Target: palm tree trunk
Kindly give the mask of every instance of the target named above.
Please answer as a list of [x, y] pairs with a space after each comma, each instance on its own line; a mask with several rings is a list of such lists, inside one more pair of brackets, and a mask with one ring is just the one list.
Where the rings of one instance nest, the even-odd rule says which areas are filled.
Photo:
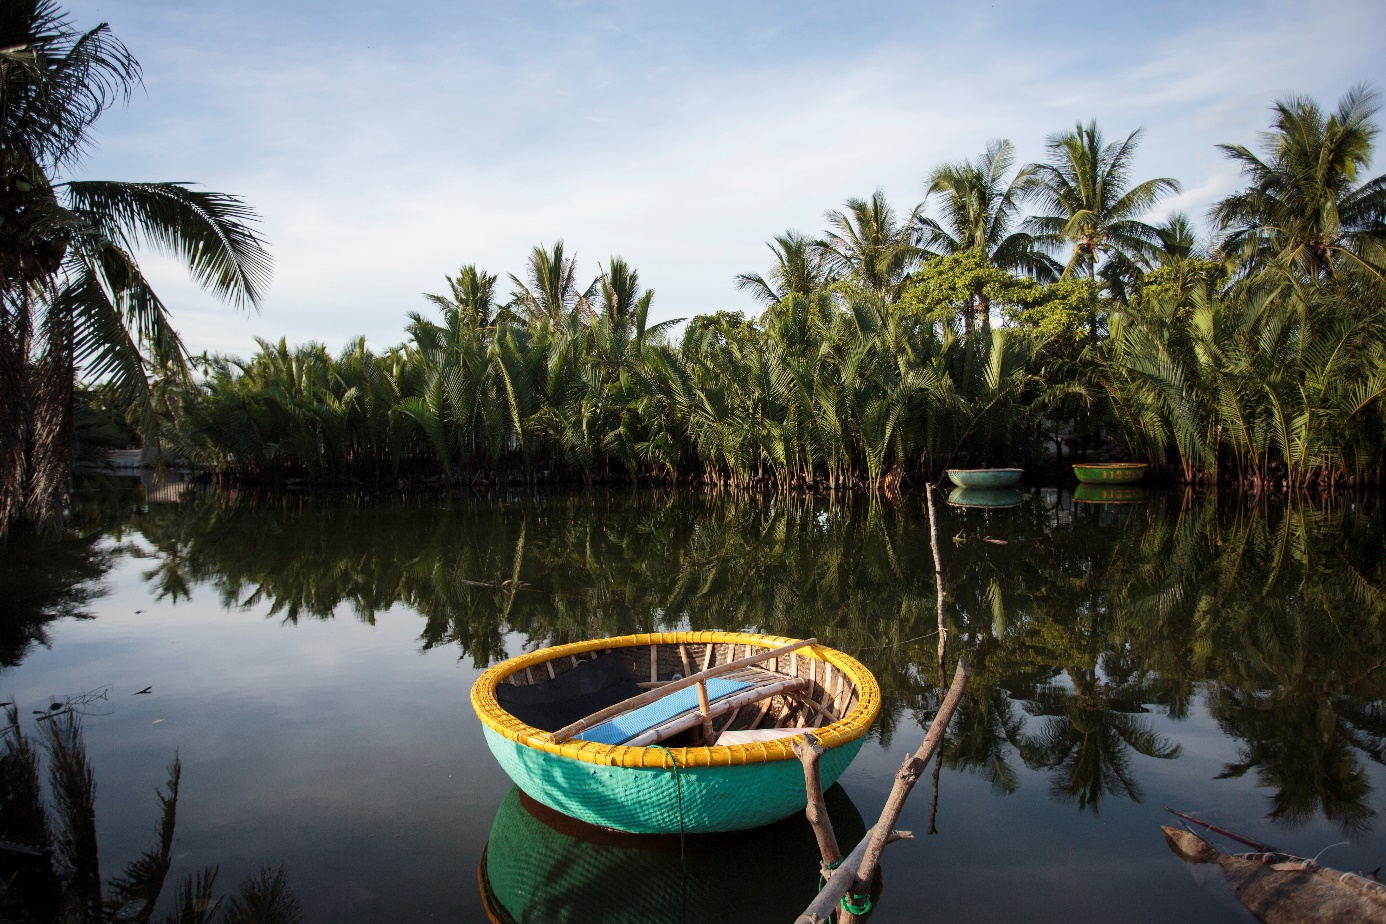
[[5, 292], [0, 307], [0, 395], [5, 396], [0, 402], [0, 539], [5, 536], [11, 523], [18, 518], [23, 509], [25, 458], [28, 440], [30, 390], [28, 360], [32, 324], [30, 300], [27, 291]]
[[33, 520], [45, 528], [53, 529], [61, 525], [70, 472], [73, 436], [73, 402], [74, 378], [72, 316], [54, 304], [50, 306], [45, 317], [45, 352], [35, 369], [32, 415], [33, 428], [29, 460], [27, 510]]

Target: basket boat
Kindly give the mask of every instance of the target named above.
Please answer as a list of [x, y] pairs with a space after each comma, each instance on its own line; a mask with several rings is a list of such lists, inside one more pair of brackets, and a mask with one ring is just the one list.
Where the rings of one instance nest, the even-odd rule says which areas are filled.
[[1148, 463], [1127, 462], [1129, 463], [1113, 463], [1073, 464], [1073, 470], [1079, 481], [1085, 484], [1131, 484], [1139, 482], [1143, 479], [1148, 468]]
[[961, 488], [998, 489], [1011, 487], [1018, 483], [1024, 472], [1022, 468], [985, 468], [981, 469], [947, 469], [946, 473], [955, 486]]
[[[819, 763], [824, 788], [834, 783], [858, 753], [881, 705], [879, 685], [862, 664], [844, 653], [807, 641], [740, 632], [673, 632], [605, 638], [543, 649], [502, 662], [480, 675], [470, 696], [490, 749], [505, 772], [530, 798], [556, 811], [592, 825], [638, 834], [714, 833], [760, 827], [805, 810], [806, 800], [802, 766], [791, 748], [795, 736], [811, 730], [826, 750]], [[638, 709], [624, 708], [631, 694], [662, 697]], [[614, 710], [625, 710], [599, 723], [587, 720]], [[796, 648], [764, 660], [766, 654], [792, 646]], [[717, 674], [692, 687], [709, 670]]]

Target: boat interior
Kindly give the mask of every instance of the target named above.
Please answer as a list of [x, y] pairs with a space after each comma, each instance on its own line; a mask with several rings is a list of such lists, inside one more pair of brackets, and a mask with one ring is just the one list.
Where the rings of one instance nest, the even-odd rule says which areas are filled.
[[[649, 702], [639, 703], [563, 737], [615, 745], [683, 747], [742, 744], [788, 736], [833, 723], [853, 711], [861, 694], [845, 672], [804, 650], [796, 650], [719, 674]], [[775, 650], [771, 646], [742, 643], [668, 643], [597, 650], [574, 656], [560, 656], [512, 673], [494, 688], [498, 704], [527, 725], [552, 733], [571, 728], [618, 704], [717, 667]]]

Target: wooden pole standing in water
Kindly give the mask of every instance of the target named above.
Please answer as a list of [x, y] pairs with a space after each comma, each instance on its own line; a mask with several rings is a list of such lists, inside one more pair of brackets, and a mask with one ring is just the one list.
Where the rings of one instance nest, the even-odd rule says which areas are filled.
[[[949, 724], [960, 703], [970, 675], [970, 667], [964, 654], [959, 659], [952, 682], [918, 750], [906, 759], [900, 769], [879, 820], [828, 879], [816, 898], [796, 920], [796, 924], [826, 924], [834, 919], [840, 900], [850, 892], [860, 894], [866, 892], [875, 876], [884, 847], [895, 840], [912, 838], [912, 834], [894, 829], [908, 797], [930, 760], [936, 757]], [[943, 578], [932, 485], [928, 494], [931, 539], [936, 572], [940, 667], [945, 653], [946, 633]], [[802, 754], [812, 803], [812, 782], [808, 782], [808, 762]], [[841, 920], [854, 921], [856, 916], [844, 910]]]

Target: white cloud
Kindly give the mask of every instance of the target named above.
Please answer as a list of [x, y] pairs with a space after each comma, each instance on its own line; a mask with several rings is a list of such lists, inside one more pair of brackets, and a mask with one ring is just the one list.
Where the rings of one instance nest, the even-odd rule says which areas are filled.
[[[345, 9], [326, 27], [305, 13], [202, 13], [180, 6], [176, 17], [121, 2], [99, 5], [147, 66], [149, 94], [103, 124], [104, 149], [90, 163], [91, 175], [188, 178], [241, 194], [262, 212], [277, 263], [276, 281], [261, 315], [240, 318], [195, 290], [167, 260], [149, 266], [193, 348], [247, 352], [254, 334], [339, 344], [358, 333], [380, 346], [400, 339], [405, 311], [425, 309], [419, 292], [438, 289], [462, 261], [519, 273], [530, 246], [562, 236], [595, 276], [595, 260], [622, 253], [657, 290], [656, 314], [662, 318], [752, 305], [731, 283], [736, 272], [764, 269], [763, 241], [789, 227], [818, 231], [824, 210], [881, 185], [902, 211], [918, 200], [922, 178], [935, 162], [973, 156], [994, 136], [1012, 137], [1022, 158], [1039, 158], [1045, 134], [1095, 116], [1111, 136], [1145, 125], [1139, 172], [1180, 177], [1186, 192], [1166, 205], [1198, 215], [1237, 181], [1213, 143], [1254, 139], [1271, 98], [1294, 89], [1330, 100], [1358, 79], [1381, 80], [1381, 14], [1368, 5], [1320, 4], [1293, 18], [1284, 4], [1244, 5], [1234, 14], [1192, 6], [1131, 22], [1113, 35], [1065, 35], [1065, 27], [1003, 8], [1002, 12], [864, 8], [862, 12], [796, 4], [751, 14], [729, 7], [727, 20], [614, 4], [534, 7], [503, 21], [485, 10], [424, 7], [402, 26], [369, 11]], [[104, 14], [96, 4], [75, 3], [82, 22]]]

